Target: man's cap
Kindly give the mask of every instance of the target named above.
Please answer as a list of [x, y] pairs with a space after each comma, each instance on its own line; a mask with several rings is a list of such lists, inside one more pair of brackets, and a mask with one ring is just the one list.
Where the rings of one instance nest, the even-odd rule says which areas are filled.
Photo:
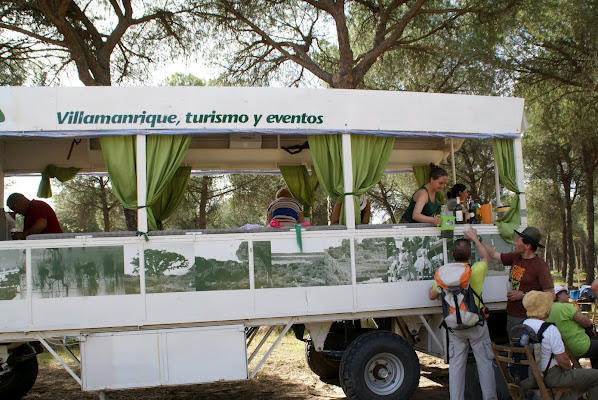
[[538, 247], [544, 248], [544, 247], [540, 242], [541, 238], [541, 234], [539, 230], [537, 228], [529, 226], [530, 227], [527, 227], [521, 232], [514, 230], [514, 232], [531, 243]]
[[542, 291], [530, 291], [525, 294], [522, 301], [523, 305], [526, 310], [527, 316], [531, 318], [543, 319], [547, 317], [551, 309], [553, 302], [553, 294], [548, 292]]
[[555, 295], [558, 295], [561, 291], [565, 291], [568, 292], [568, 290], [567, 286], [564, 286], [558, 285], [554, 287], [554, 291]]

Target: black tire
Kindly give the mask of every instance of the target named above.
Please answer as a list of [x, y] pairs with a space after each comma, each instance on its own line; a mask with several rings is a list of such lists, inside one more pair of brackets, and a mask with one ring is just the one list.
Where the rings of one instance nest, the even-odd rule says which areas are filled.
[[[479, 378], [475, 361], [472, 360], [467, 362], [466, 371], [465, 385], [464, 400], [477, 400], [482, 398], [482, 393], [480, 385]], [[497, 364], [493, 362], [493, 366], [496, 384], [497, 396], [498, 400], [511, 400], [511, 398], [507, 385]]]
[[338, 379], [339, 371], [340, 361], [326, 357], [322, 352], [318, 352], [311, 341], [307, 341], [305, 344], [305, 357], [307, 364], [312, 371], [321, 378], [325, 380], [334, 379]]
[[33, 386], [36, 380], [38, 372], [38, 364], [36, 356], [35, 355], [18, 363], [13, 366], [11, 371], [3, 375], [0, 375], [0, 398], [4, 400], [17, 400], [23, 397]]
[[418, 357], [411, 345], [401, 337], [389, 331], [373, 331], [361, 335], [348, 346], [341, 360], [339, 375], [341, 386], [349, 400], [367, 400], [371, 399], [386, 400], [410, 399], [418, 386], [420, 375], [420, 366]]

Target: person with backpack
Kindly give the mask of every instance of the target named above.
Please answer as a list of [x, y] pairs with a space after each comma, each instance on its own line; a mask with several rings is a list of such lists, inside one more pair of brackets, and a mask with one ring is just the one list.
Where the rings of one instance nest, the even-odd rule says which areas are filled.
[[[451, 400], [464, 400], [466, 362], [470, 346], [476, 359], [477, 368], [484, 400], [497, 400], [495, 376], [492, 362], [493, 356], [487, 323], [485, 323], [485, 309], [481, 296], [482, 286], [488, 270], [488, 254], [478, 238], [476, 230], [471, 228], [464, 233], [465, 239], [459, 239], [455, 241], [452, 254], [455, 262], [443, 265], [436, 271], [434, 283], [429, 293], [429, 299], [441, 298], [444, 319], [443, 324], [447, 330], [449, 367], [449, 391]], [[474, 243], [481, 260], [475, 263], [470, 267], [471, 252], [470, 241]]]
[[545, 291], [552, 294], [554, 289], [553, 281], [547, 264], [536, 255], [536, 249], [545, 247], [541, 244], [541, 233], [537, 228], [529, 226], [521, 232], [514, 230], [517, 236], [514, 242], [514, 253], [500, 253], [491, 246], [485, 243], [483, 244], [490, 257], [499, 261], [506, 266], [510, 266], [509, 275], [510, 290], [507, 291], [507, 333], [511, 342], [510, 331], [516, 325], [521, 324], [526, 317], [526, 313], [521, 301], [528, 291], [534, 290]]
[[526, 310], [527, 316], [523, 324], [529, 327], [538, 335], [537, 339], [541, 346], [541, 354], [539, 368], [543, 373], [543, 380], [547, 387], [561, 387], [572, 386], [573, 390], [567, 394], [566, 398], [576, 399], [584, 393], [588, 395], [587, 399], [598, 400], [598, 370], [581, 368], [572, 369], [571, 359], [566, 352], [560, 332], [554, 324], [545, 322], [550, 313], [553, 303], [553, 295], [547, 292], [537, 291], [529, 291], [523, 299], [523, 305]]

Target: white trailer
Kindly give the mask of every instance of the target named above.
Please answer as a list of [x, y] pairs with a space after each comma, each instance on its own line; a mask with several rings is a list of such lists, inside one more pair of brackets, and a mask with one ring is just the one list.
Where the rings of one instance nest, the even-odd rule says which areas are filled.
[[[80, 343], [80, 374], [63, 364], [84, 390], [96, 391], [253, 378], [285, 333], [292, 328], [300, 338], [307, 329], [308, 364], [321, 377], [337, 376], [349, 399], [397, 399], [410, 397], [419, 382], [419, 363], [414, 348], [442, 357], [446, 350], [439, 304], [427, 298], [434, 268], [451, 258], [438, 228], [425, 224], [356, 226], [353, 217], [353, 180], [351, 142], [352, 135], [382, 135], [396, 138], [387, 171], [410, 171], [413, 166], [443, 161], [466, 139], [513, 139], [523, 226], [526, 222], [521, 146], [523, 99], [511, 98], [399, 92], [317, 89], [230, 88], [199, 87], [123, 88], [115, 87], [57, 88], [0, 87], [0, 184], [9, 175], [39, 173], [49, 164], [92, 172], [107, 171], [98, 138], [110, 135], [136, 135], [138, 235], [134, 232], [32, 235], [26, 241], [0, 241], [0, 395], [18, 397], [31, 389], [37, 374], [36, 354], [45, 348], [60, 360], [48, 339], [70, 337]], [[153, 135], [193, 135], [182, 164], [197, 170], [273, 170], [282, 165], [313, 165], [309, 148], [292, 156], [281, 147], [305, 143], [308, 135], [341, 135], [347, 225], [236, 230], [148, 231], [146, 203], [147, 179], [146, 138]], [[484, 302], [493, 310], [505, 310], [507, 274], [496, 265], [486, 280], [483, 291]], [[285, 328], [253, 371], [247, 368], [257, 353], [247, 354], [247, 344], [260, 326]], [[494, 225], [478, 225], [482, 238], [503, 250], [509, 249]], [[360, 320], [374, 319], [378, 329], [361, 327]], [[159, 272], [151, 266], [158, 261], [169, 265]], [[462, 235], [462, 227], [456, 227], [455, 236]]]

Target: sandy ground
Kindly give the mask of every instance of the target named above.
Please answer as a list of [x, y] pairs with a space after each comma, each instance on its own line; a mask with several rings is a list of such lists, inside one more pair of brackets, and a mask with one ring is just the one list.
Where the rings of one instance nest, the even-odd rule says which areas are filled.
[[[303, 343], [287, 335], [254, 379], [242, 381], [224, 382], [196, 385], [127, 390], [108, 392], [106, 398], [112, 400], [137, 400], [141, 399], [162, 400], [208, 400], [233, 399], [246, 400], [271, 399], [346, 399], [340, 387], [322, 382], [307, 366], [304, 359]], [[98, 399], [98, 394], [94, 392], [82, 392], [80, 387], [66, 371], [46, 353], [40, 357], [40, 370], [36, 384], [24, 399], [29, 400], [53, 400]], [[421, 375], [419, 387], [412, 399], [418, 400], [433, 400], [448, 399], [448, 366], [437, 358], [418, 353], [421, 366]]]

